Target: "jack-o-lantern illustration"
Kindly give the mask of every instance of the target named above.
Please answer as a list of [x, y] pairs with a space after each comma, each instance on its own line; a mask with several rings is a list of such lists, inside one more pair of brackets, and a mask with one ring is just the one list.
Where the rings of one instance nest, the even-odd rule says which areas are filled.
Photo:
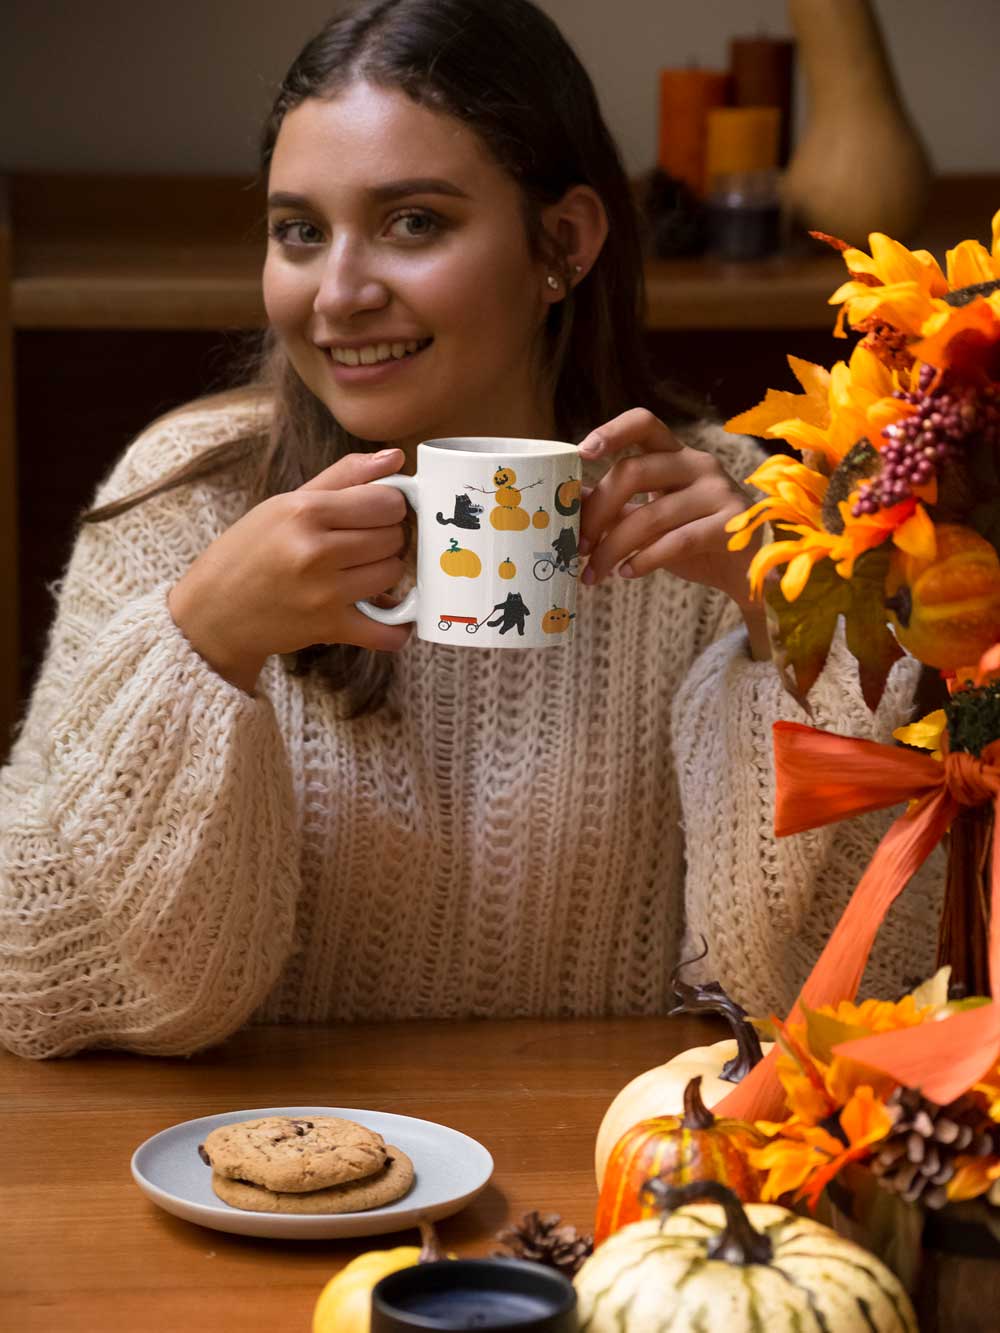
[[499, 577], [506, 580], [514, 578], [516, 574], [516, 567], [508, 556], [500, 565], [498, 571]]
[[440, 558], [440, 566], [444, 573], [454, 577], [478, 578], [481, 573], [482, 567], [479, 556], [473, 551], [459, 547], [457, 540], [452, 537], [449, 544], [449, 548], [443, 552]]
[[563, 607], [554, 607], [544, 615], [541, 624], [543, 632], [548, 634], [563, 633], [568, 629], [570, 622], [576, 616]]
[[533, 526], [537, 529], [544, 529], [548, 527], [549, 523], [549, 515], [545, 509], [540, 506], [538, 510], [534, 513], [532, 520]]
[[580, 507], [581, 483], [579, 479], [570, 478], [559, 485], [555, 491], [554, 505], [559, 515], [568, 516], [575, 514]]
[[514, 484], [518, 476], [512, 468], [498, 468], [494, 475], [493, 482], [497, 489], [495, 497], [498, 505], [506, 507], [515, 507], [521, 504], [521, 492], [515, 488]]

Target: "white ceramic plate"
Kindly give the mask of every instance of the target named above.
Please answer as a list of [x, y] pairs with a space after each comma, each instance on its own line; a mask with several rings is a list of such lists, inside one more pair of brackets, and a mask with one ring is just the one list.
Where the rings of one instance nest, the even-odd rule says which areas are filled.
[[[190, 1120], [164, 1130], [144, 1142], [132, 1155], [131, 1170], [137, 1185], [154, 1203], [176, 1216], [209, 1228], [246, 1235], [286, 1239], [354, 1237], [381, 1234], [415, 1226], [420, 1218], [436, 1220], [457, 1212], [485, 1187], [493, 1172], [493, 1157], [477, 1140], [441, 1124], [396, 1114], [352, 1108], [298, 1106], [241, 1110]], [[396, 1145], [414, 1161], [415, 1181], [408, 1195], [387, 1206], [351, 1214], [285, 1215], [240, 1210], [227, 1205], [212, 1192], [211, 1169], [199, 1158], [198, 1145], [217, 1127], [246, 1120], [278, 1115], [298, 1117], [333, 1116], [351, 1119], [382, 1134], [388, 1144]]]

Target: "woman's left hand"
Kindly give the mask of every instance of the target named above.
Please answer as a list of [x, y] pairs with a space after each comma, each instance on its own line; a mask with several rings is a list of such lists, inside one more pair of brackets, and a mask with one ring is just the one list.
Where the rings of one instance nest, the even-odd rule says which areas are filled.
[[[658, 418], [644, 408], [631, 409], [593, 431], [580, 445], [581, 455], [588, 460], [609, 460], [610, 466], [596, 486], [584, 492], [580, 533], [580, 554], [591, 555], [583, 582], [593, 585], [611, 574], [618, 565], [621, 578], [639, 577], [663, 568], [687, 580], [721, 589], [742, 607], [750, 605], [747, 571], [754, 549], [736, 553], [727, 549], [726, 521], [745, 509], [751, 499], [710, 454], [684, 445]], [[640, 456], [620, 457], [628, 450], [640, 449]], [[635, 499], [642, 494], [648, 497], [643, 503]]]

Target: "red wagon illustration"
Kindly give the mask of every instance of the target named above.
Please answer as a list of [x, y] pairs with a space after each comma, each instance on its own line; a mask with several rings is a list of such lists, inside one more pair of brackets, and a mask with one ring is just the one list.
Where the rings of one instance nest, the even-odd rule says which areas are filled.
[[448, 630], [454, 624], [464, 624], [467, 632], [474, 635], [485, 621], [478, 621], [475, 616], [448, 615], [443, 614], [439, 617], [438, 628], [443, 631]]

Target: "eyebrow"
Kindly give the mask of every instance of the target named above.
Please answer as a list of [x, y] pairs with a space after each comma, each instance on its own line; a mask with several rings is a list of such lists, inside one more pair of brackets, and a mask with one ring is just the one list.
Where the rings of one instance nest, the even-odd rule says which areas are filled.
[[[375, 202], [385, 202], [404, 197], [423, 194], [438, 194], [465, 199], [469, 197], [466, 192], [452, 182], [442, 178], [412, 178], [389, 182], [370, 188], [367, 192]], [[268, 196], [268, 208], [288, 207], [297, 208], [308, 208], [312, 206], [307, 197], [298, 194], [286, 192], [275, 192]]]

